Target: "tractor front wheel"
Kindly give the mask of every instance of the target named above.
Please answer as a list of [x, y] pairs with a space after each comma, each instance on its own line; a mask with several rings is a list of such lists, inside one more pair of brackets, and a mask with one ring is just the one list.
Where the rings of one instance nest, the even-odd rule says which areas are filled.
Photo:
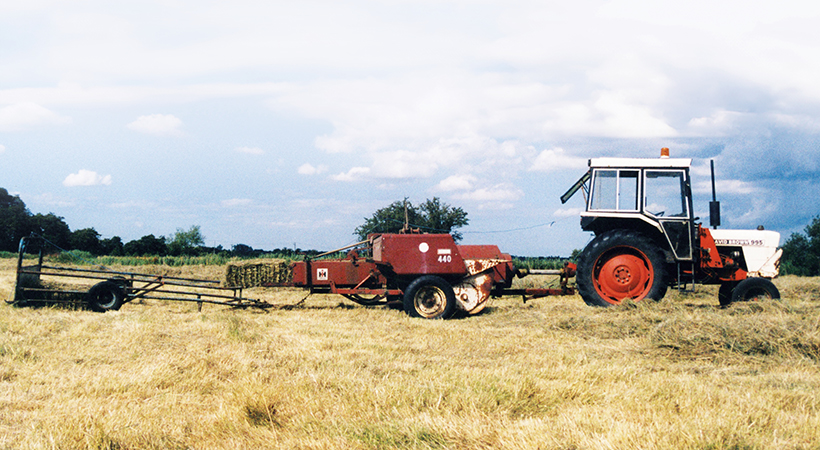
[[764, 278], [752, 277], [741, 281], [735, 286], [732, 292], [732, 302], [749, 301], [753, 301], [761, 299], [779, 299], [780, 295], [779, 291], [775, 285], [768, 279]]
[[578, 259], [576, 279], [579, 294], [588, 305], [597, 306], [608, 306], [617, 305], [626, 299], [637, 301], [647, 298], [659, 301], [665, 295], [667, 288], [664, 265], [665, 261], [661, 252], [655, 244], [641, 233], [625, 230], [615, 230], [597, 236], [584, 250]]
[[405, 312], [412, 317], [418, 317], [428, 319], [447, 319], [454, 313], [456, 305], [455, 295], [452, 286], [445, 280], [436, 276], [426, 275], [418, 278], [411, 282], [404, 294], [403, 303]]

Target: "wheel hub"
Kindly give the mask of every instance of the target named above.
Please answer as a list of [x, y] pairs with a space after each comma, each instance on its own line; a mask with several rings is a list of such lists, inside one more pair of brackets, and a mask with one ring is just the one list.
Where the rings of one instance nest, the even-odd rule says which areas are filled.
[[445, 301], [443, 292], [435, 287], [427, 287], [420, 289], [415, 298], [417, 309], [420, 314], [425, 317], [431, 317], [436, 315], [443, 309]]
[[615, 280], [619, 283], [623, 285], [628, 284], [632, 278], [628, 267], [622, 266], [616, 269], [614, 274]]
[[611, 253], [603, 255], [600, 259], [596, 276], [596, 288], [603, 297], [618, 302], [626, 298], [639, 300], [645, 297], [653, 281], [653, 274], [646, 261], [645, 256], [632, 249], [628, 252], [623, 249], [615, 249]]

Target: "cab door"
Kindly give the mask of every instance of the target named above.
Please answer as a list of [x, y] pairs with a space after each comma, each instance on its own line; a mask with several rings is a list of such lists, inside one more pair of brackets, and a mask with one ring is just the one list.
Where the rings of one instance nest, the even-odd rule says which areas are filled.
[[694, 230], [692, 217], [691, 192], [688, 170], [682, 169], [644, 169], [643, 212], [658, 222], [662, 228], [676, 259], [676, 260], [693, 261], [693, 234]]

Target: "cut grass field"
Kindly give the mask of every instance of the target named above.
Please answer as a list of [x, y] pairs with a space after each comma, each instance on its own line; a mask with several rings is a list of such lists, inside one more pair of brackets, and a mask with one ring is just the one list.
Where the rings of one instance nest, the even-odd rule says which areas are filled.
[[[483, 314], [449, 321], [412, 320], [399, 310], [360, 307], [335, 296], [313, 296], [297, 307], [259, 311], [207, 306], [199, 313], [195, 305], [154, 301], [103, 314], [52, 308], [18, 308], [0, 304], [0, 449], [255, 449], [259, 448], [376, 449], [394, 448], [433, 449], [515, 448], [526, 449], [820, 449], [820, 279], [786, 277], [775, 280], [784, 298], [780, 301], [741, 304], [720, 310], [712, 287], [685, 296], [672, 290], [660, 303], [644, 302], [605, 309], [587, 307], [578, 296], [545, 298], [523, 304], [519, 298], [497, 298]], [[285, 306], [300, 302], [303, 291], [251, 290], [245, 294]], [[13, 284], [15, 260], [0, 260], [0, 296], [7, 299]], [[202, 267], [203, 275], [219, 278], [212, 268]], [[196, 275], [199, 269], [192, 266], [182, 275]]]

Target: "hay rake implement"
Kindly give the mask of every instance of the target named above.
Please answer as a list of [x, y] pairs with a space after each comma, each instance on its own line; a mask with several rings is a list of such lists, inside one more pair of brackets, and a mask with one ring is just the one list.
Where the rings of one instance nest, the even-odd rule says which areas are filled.
[[[264, 301], [242, 297], [243, 287], [223, 287], [219, 281], [109, 270], [72, 267], [44, 263], [43, 246], [48, 242], [36, 235], [21, 239], [18, 257], [16, 285], [9, 303], [25, 306], [52, 305], [59, 304], [102, 312], [119, 309], [124, 303], [151, 299], [197, 303], [200, 309], [203, 304], [223, 305], [238, 308], [268, 308], [274, 306]], [[35, 264], [24, 265], [26, 252], [39, 254]]]

